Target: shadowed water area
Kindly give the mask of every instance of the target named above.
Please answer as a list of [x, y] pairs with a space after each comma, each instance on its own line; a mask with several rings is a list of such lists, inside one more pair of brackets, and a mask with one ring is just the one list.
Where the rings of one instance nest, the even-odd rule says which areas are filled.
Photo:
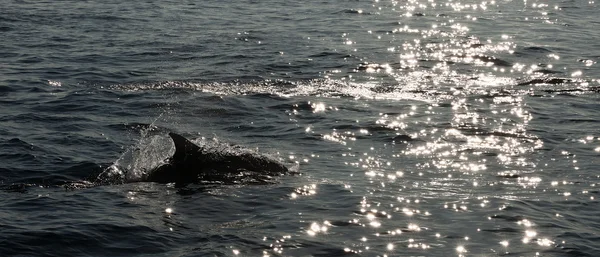
[[[450, 0], [380, 1], [249, 1], [6, 1], [0, 9], [0, 256], [600, 256], [600, 174], [600, 83], [597, 3], [593, 1], [462, 1]], [[207, 176], [190, 184], [158, 183], [143, 180], [176, 152], [168, 133], [179, 133], [213, 157], [213, 169], [230, 168], [235, 171], [224, 177]], [[266, 158], [294, 170], [289, 174], [236, 171], [225, 159]]]

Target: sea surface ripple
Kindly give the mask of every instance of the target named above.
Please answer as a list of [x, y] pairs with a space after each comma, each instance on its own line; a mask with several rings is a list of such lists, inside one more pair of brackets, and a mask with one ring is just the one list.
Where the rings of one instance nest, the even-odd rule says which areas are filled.
[[[600, 256], [600, 174], [600, 91], [598, 7], [595, 1], [531, 0], [479, 1], [475, 0], [265, 1], [112, 1], [47, 1], [5, 0], [0, 7], [0, 239], [0, 256]], [[276, 158], [298, 170], [302, 175], [280, 176], [267, 183], [207, 183], [178, 188], [173, 185], [143, 182], [96, 185], [89, 183], [112, 166], [127, 167], [132, 176], [153, 169], [174, 151], [167, 133], [179, 133], [206, 147], [241, 146]]]

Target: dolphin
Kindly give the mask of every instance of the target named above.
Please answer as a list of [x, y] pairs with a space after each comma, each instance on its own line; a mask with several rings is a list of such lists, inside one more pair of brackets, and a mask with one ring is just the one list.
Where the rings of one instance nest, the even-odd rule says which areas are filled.
[[280, 162], [272, 158], [249, 151], [225, 152], [219, 152], [198, 146], [181, 135], [171, 132], [169, 134], [175, 146], [175, 153], [164, 161], [163, 164], [147, 172], [141, 180], [146, 182], [167, 183], [175, 183], [176, 187], [184, 186], [188, 184], [206, 181], [233, 182], [247, 176], [262, 178], [286, 174], [290, 173], [290, 169]]

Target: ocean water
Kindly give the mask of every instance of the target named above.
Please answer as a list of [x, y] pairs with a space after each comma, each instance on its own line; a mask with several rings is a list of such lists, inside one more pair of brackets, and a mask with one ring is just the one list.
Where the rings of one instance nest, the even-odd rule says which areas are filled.
[[[0, 14], [0, 256], [600, 256], [600, 124], [599, 15], [596, 1], [545, 0], [503, 1], [448, 0], [214, 1], [32, 1], [2, 0]], [[110, 167], [126, 167], [131, 178], [157, 166], [174, 151], [168, 132], [179, 133], [206, 147], [227, 148], [234, 144], [277, 158], [302, 174], [282, 175], [267, 183], [211, 183], [183, 187], [147, 182], [99, 185], [87, 184]]]

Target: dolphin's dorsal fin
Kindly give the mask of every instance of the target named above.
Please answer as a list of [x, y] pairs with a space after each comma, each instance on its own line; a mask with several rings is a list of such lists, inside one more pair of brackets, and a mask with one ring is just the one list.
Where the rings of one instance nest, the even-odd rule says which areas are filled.
[[175, 154], [173, 155], [173, 159], [177, 160], [181, 160], [186, 158], [185, 157], [191, 154], [196, 153], [201, 151], [201, 148], [184, 137], [175, 133], [170, 132], [169, 135], [172, 139], [174, 143], [175, 147]]

